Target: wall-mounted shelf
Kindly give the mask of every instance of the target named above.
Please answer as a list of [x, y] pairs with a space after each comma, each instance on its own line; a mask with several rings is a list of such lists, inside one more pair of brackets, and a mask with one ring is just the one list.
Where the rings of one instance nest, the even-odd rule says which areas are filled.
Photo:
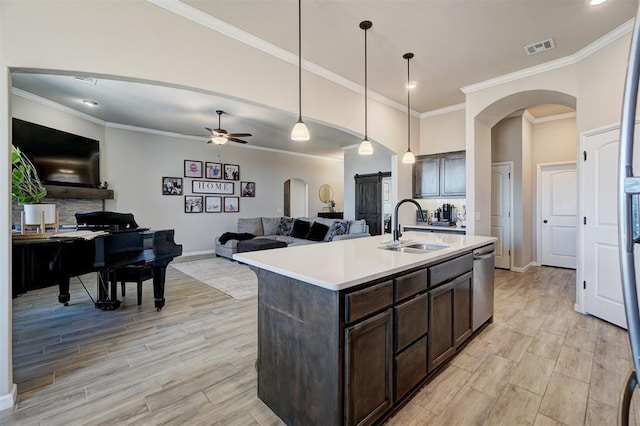
[[107, 189], [77, 187], [50, 185], [45, 185], [47, 192], [47, 198], [72, 199], [114, 199], [114, 191]]

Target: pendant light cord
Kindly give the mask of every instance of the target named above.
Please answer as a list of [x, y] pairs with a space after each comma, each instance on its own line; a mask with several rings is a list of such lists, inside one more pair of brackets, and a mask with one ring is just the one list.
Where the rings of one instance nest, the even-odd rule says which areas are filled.
[[410, 151], [410, 76], [409, 69], [410, 57], [408, 57], [407, 60], [407, 108], [408, 130], [408, 151]]
[[364, 29], [365, 35], [365, 135], [364, 140], [368, 140], [368, 127], [367, 118], [368, 114], [367, 103], [368, 86], [367, 75], [368, 75], [367, 70], [367, 28]]
[[407, 53], [403, 55], [403, 58], [407, 59], [407, 113], [408, 131], [407, 136], [408, 134], [407, 145], [407, 151], [410, 152], [410, 89], [410, 59], [414, 57], [414, 53]]
[[299, 120], [302, 120], [301, 91], [301, 54], [301, 0], [298, 0], [298, 7], [299, 29], [299, 35], [298, 39], [299, 43], [298, 47], [299, 67], [298, 73], [299, 75]]

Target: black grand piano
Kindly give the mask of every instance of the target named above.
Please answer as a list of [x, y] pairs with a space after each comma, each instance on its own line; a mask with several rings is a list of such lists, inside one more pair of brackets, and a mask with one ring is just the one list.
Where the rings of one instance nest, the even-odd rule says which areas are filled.
[[182, 246], [174, 242], [174, 229], [153, 231], [138, 227], [132, 214], [98, 211], [86, 213], [76, 213], [77, 230], [104, 231], [91, 239], [65, 236], [61, 234], [55, 238], [50, 238], [23, 240], [13, 240], [13, 258], [12, 267], [13, 297], [30, 290], [58, 285], [59, 291], [58, 301], [66, 306], [70, 300], [69, 283], [71, 277], [98, 271], [98, 289], [95, 307], [106, 310], [117, 309], [120, 305], [117, 294], [118, 269], [133, 266], [150, 266], [153, 270], [154, 303], [158, 312], [165, 305], [164, 292], [166, 267], [174, 258], [182, 254]]

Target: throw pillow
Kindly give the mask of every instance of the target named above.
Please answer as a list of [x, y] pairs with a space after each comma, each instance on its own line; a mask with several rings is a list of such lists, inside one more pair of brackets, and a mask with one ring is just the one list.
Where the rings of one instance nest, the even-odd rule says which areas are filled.
[[260, 236], [264, 235], [262, 221], [260, 217], [256, 218], [239, 218], [237, 222], [238, 233], [248, 233], [252, 234], [256, 236]]
[[323, 224], [318, 222], [314, 222], [311, 226], [309, 232], [304, 238], [311, 241], [323, 241], [329, 229], [329, 227]]
[[354, 234], [365, 233], [366, 227], [366, 221], [363, 219], [359, 220], [355, 220], [350, 223], [349, 230], [348, 234]]
[[323, 241], [329, 242], [327, 241], [332, 241], [334, 236], [347, 234], [349, 230], [349, 222], [341, 220], [335, 220], [330, 227]]
[[294, 218], [287, 217], [283, 217], [281, 218], [280, 218], [278, 226], [277, 235], [290, 236], [292, 231], [293, 223]]
[[263, 227], [264, 235], [274, 235], [278, 234], [278, 229], [280, 221], [279, 217], [270, 218], [266, 217], [262, 217], [262, 223]]
[[306, 221], [296, 219], [293, 223], [291, 234], [292, 237], [297, 238], [304, 239], [309, 232], [311, 223]]

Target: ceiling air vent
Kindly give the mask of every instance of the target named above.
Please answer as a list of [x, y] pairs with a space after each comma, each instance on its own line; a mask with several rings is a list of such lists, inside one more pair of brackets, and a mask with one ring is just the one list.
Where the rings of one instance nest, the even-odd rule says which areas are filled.
[[74, 78], [76, 81], [88, 84], [95, 85], [97, 84], [97, 79], [95, 78], [80, 76], [75, 76]]
[[538, 42], [525, 46], [524, 48], [527, 55], [531, 55], [535, 54], [551, 49], [555, 48], [555, 44], [553, 38], [551, 38], [546, 40]]

